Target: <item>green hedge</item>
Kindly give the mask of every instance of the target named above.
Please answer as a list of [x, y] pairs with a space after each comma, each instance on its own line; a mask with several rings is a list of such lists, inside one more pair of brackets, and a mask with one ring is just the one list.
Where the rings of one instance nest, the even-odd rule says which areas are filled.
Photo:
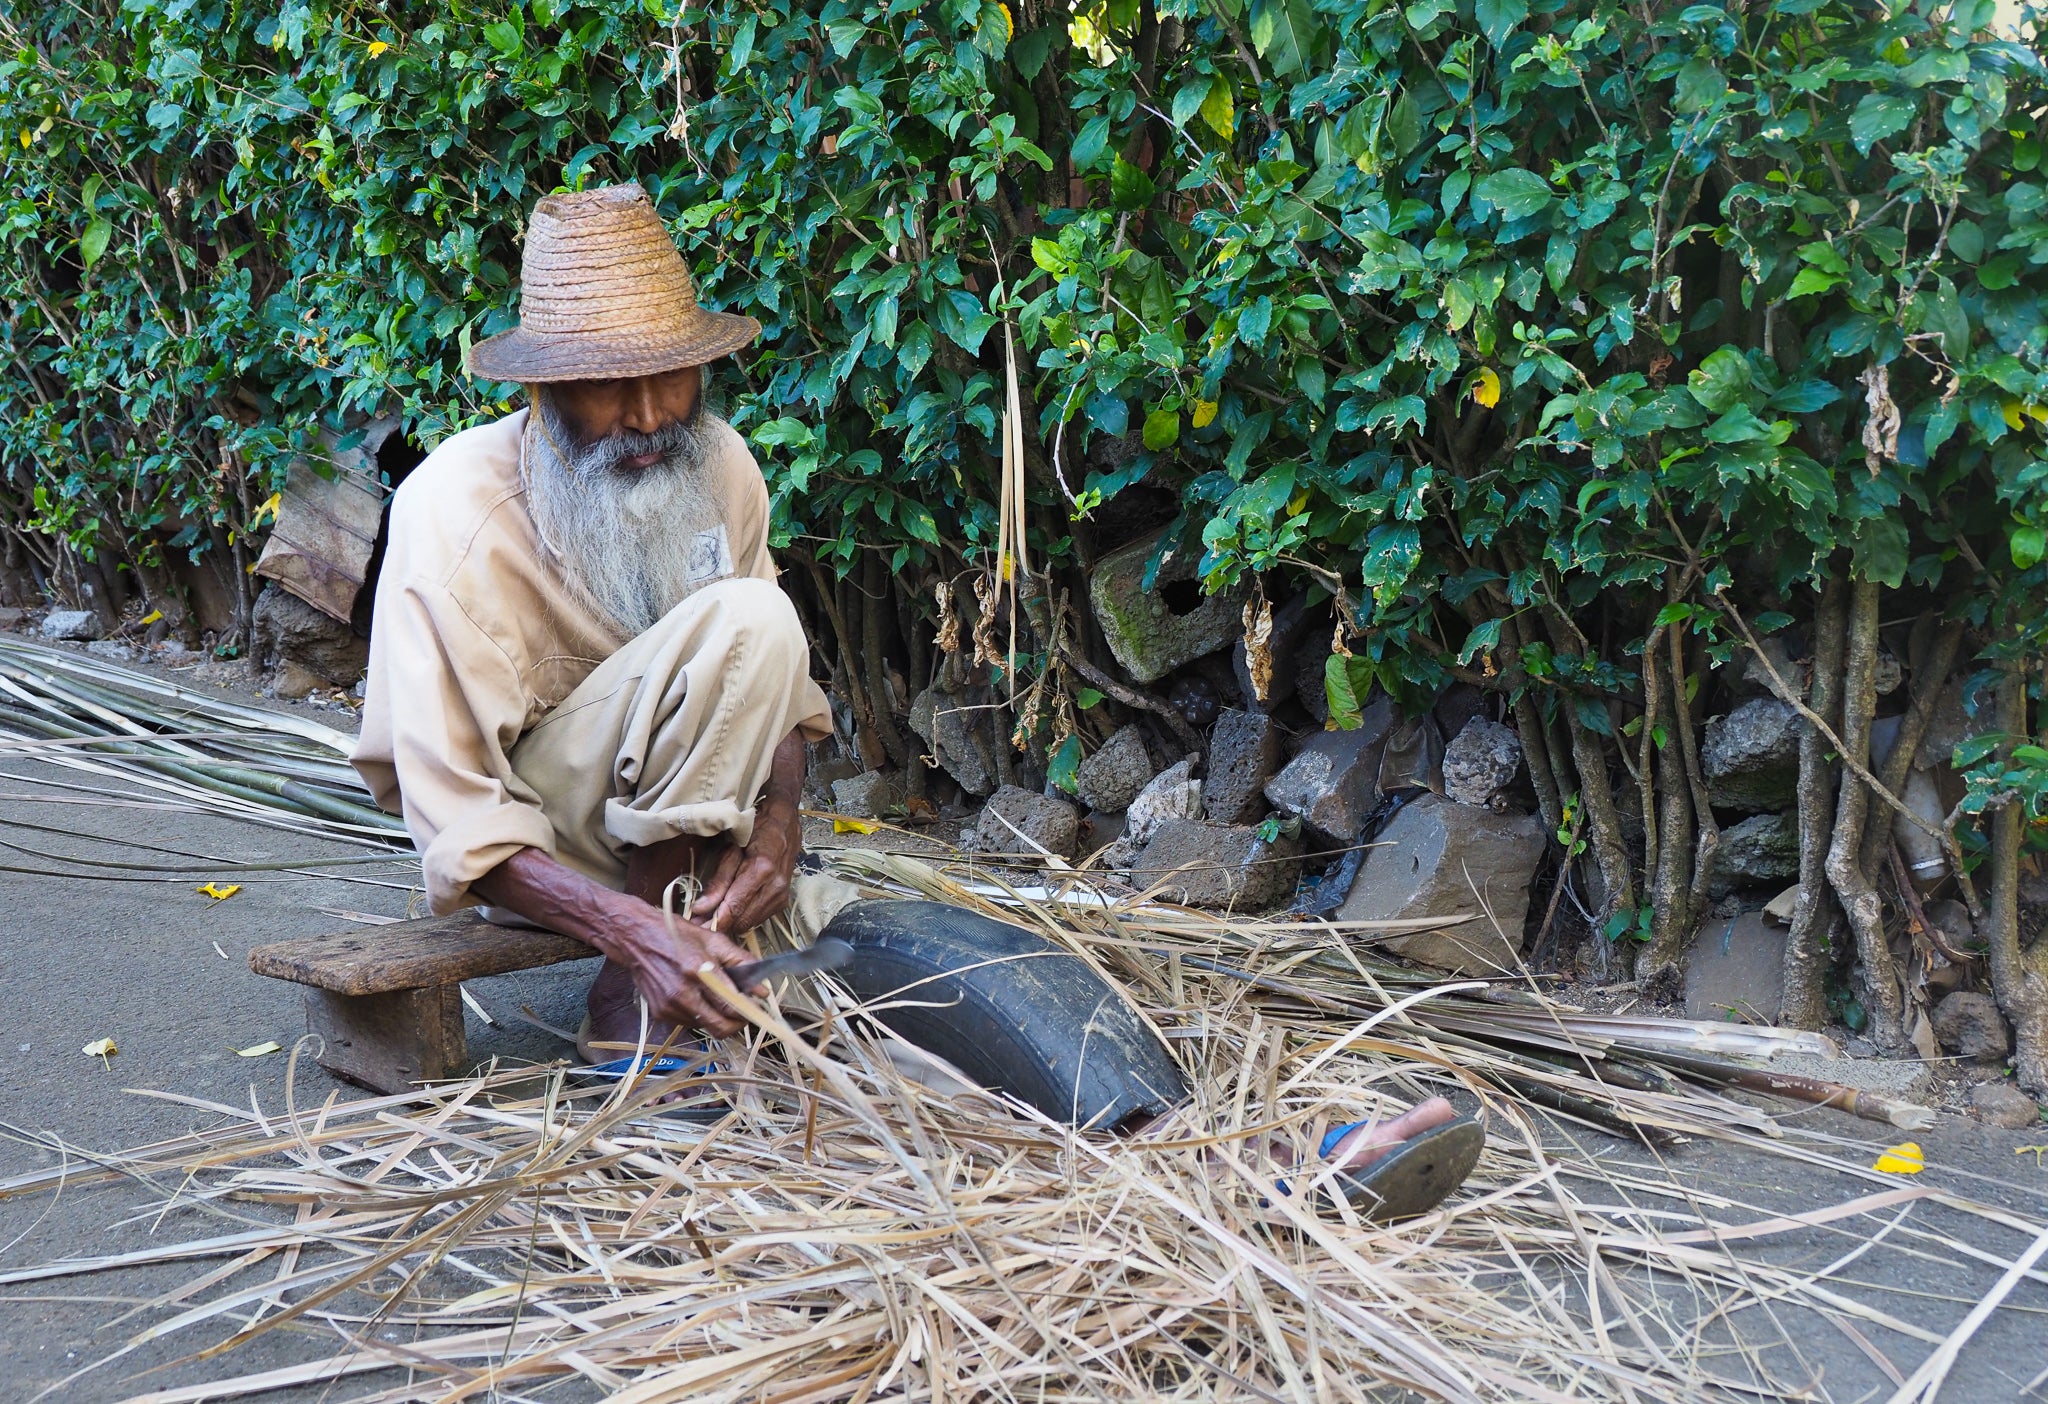
[[[1644, 6], [1569, 0], [1124, 0], [1084, 4], [742, 0], [673, 12], [661, 1], [334, 4], [129, 0], [0, 11], [0, 120], [7, 134], [0, 443], [15, 530], [136, 561], [250, 531], [284, 463], [318, 425], [395, 407], [423, 442], [504, 408], [512, 388], [468, 383], [459, 353], [512, 317], [521, 214], [545, 190], [632, 177], [647, 186], [689, 252], [708, 301], [760, 317], [768, 335], [728, 382], [729, 410], [768, 468], [781, 540], [842, 571], [871, 546], [899, 573], [956, 572], [990, 545], [1007, 327], [1023, 379], [1034, 547], [1070, 580], [1094, 558], [1123, 493], [1166, 493], [1212, 587], [1257, 575], [1272, 601], [1304, 584], [1339, 596], [1353, 627], [1328, 681], [1340, 723], [1371, 682], [1413, 702], [1456, 675], [1536, 701], [1553, 736], [1554, 812], [1630, 789], [1646, 649], [1681, 631], [1714, 658], [1735, 646], [1727, 602], [1743, 597], [1763, 630], [1811, 615], [1822, 582], [1855, 576], [1972, 629], [1970, 651], [2011, 670], [2039, 657], [2048, 575], [2048, 189], [2038, 117], [2048, 96], [2034, 10], [1979, 0], [1881, 5], [1839, 0]], [[1608, 867], [1604, 911], [1650, 930], [1626, 870]], [[1985, 804], [2038, 773], [2020, 763], [1983, 782]]]

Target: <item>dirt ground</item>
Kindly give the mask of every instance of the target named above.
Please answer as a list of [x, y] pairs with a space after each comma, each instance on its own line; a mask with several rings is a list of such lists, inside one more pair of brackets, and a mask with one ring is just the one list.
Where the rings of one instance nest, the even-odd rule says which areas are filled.
[[[259, 942], [346, 925], [336, 911], [401, 917], [416, 895], [410, 863], [237, 876], [242, 891], [220, 903], [195, 891], [193, 880], [134, 872], [129, 880], [53, 878], [47, 854], [89, 854], [134, 863], [168, 861], [151, 847], [223, 861], [306, 861], [361, 851], [169, 808], [139, 809], [27, 782], [29, 773], [92, 785], [104, 783], [17, 759], [0, 767], [0, 912], [0, 1177], [90, 1163], [93, 1153], [157, 1141], [218, 1122], [213, 1104], [274, 1111], [357, 1094], [305, 1060], [289, 1088], [285, 1053], [244, 1059], [233, 1050], [274, 1040], [288, 1049], [304, 1028], [297, 988], [251, 975], [246, 951]], [[219, 1321], [192, 1335], [147, 1342], [79, 1380], [59, 1382], [119, 1348], [164, 1314], [133, 1310], [203, 1270], [191, 1264], [10, 1286], [7, 1272], [58, 1258], [117, 1254], [204, 1232], [212, 1214], [221, 1233], [254, 1216], [246, 1207], [187, 1205], [160, 1222], [161, 1196], [138, 1186], [116, 1185], [0, 1198], [0, 1404], [46, 1398], [90, 1404], [204, 1380], [224, 1367], [182, 1359], [225, 1334]], [[1924, 1200], [1909, 1207], [1776, 1236], [1762, 1249], [1776, 1262], [1831, 1273], [1845, 1305], [1833, 1321], [1802, 1308], [1740, 1313], [1700, 1354], [1743, 1347], [1766, 1361], [1787, 1399], [1884, 1400], [2030, 1243], [2030, 1235]], [[1661, 1154], [1702, 1197], [1699, 1206], [1725, 1224], [1823, 1208], [1900, 1183], [1897, 1179], [1699, 1141]], [[2048, 1157], [2015, 1149], [2048, 1141], [2048, 1129], [2010, 1133], [1948, 1114], [1919, 1137], [1929, 1169], [1916, 1181], [2041, 1220], [2048, 1212]], [[1966, 1402], [2048, 1398], [2048, 1271], [2033, 1272], [1965, 1348], [1941, 1397]], [[524, 1007], [543, 1023], [574, 1027], [589, 963], [473, 982], [469, 989], [498, 1026], [469, 1017], [474, 1057], [540, 1064], [569, 1053], [560, 1041], [513, 1016]], [[1609, 1177], [1615, 1202], [1645, 1199], [1629, 1172], [1656, 1162], [1643, 1147], [1560, 1127], [1557, 1142], [1579, 1141], [1584, 1174]], [[1822, 1135], [1861, 1166], [1898, 1133], [1828, 1111], [1787, 1112], [1787, 1123]], [[334, 1339], [310, 1328], [272, 1332], [236, 1356], [234, 1374], [331, 1351]], [[1650, 1308], [1708, 1286], [1617, 1269], [1614, 1287]], [[366, 1376], [360, 1383], [265, 1397], [345, 1399], [398, 1382]], [[1558, 1286], [1590, 1314], [1612, 1311], [1577, 1280]], [[105, 1036], [120, 1048], [108, 1068], [79, 1049]], [[532, 1397], [584, 1398], [573, 1384]], [[1895, 1217], [1875, 1246], [1858, 1248]]]

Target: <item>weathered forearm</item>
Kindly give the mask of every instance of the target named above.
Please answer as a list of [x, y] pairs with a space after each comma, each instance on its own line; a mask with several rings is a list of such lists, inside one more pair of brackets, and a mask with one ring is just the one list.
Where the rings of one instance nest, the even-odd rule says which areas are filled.
[[631, 930], [643, 902], [598, 884], [540, 849], [523, 848], [471, 885], [473, 891], [494, 906], [505, 908], [538, 925], [582, 941], [602, 953], [635, 965]]

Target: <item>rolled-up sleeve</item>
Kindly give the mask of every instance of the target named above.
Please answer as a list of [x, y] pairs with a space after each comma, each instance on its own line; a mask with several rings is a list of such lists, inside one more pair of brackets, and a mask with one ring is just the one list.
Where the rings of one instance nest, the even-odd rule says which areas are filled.
[[517, 668], [499, 644], [475, 624], [446, 590], [416, 580], [379, 593], [366, 715], [385, 722], [373, 748], [385, 753], [369, 766], [357, 762], [381, 800], [390, 788], [421, 858], [429, 903], [437, 915], [476, 903], [470, 885], [524, 847], [555, 853], [555, 835], [537, 796], [514, 773], [508, 756], [525, 723], [526, 699]]

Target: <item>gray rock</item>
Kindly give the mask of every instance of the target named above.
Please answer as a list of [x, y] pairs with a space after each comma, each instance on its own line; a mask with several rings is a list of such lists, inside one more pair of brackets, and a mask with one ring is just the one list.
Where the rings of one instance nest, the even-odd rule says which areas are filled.
[[834, 811], [850, 817], [876, 819], [902, 807], [904, 800], [900, 782], [895, 775], [877, 770], [870, 770], [846, 779], [835, 780], [831, 786]]
[[1460, 974], [1492, 974], [1516, 968], [1528, 909], [1530, 884], [1545, 847], [1545, 825], [1533, 815], [1507, 815], [1425, 794], [1402, 807], [1382, 829], [1336, 919], [1340, 921], [1384, 920], [1473, 914], [1474, 920], [1394, 937], [1382, 943], [1393, 953]]
[[917, 695], [909, 711], [909, 725], [931, 748], [933, 758], [968, 794], [988, 797], [1000, 784], [996, 758], [982, 729], [973, 724], [977, 713], [934, 686]]
[[1102, 850], [1096, 860], [1096, 866], [1102, 870], [1125, 873], [1137, 867], [1142, 857], [1144, 845], [1136, 842], [1126, 833], [1121, 835]]
[[96, 639], [86, 644], [86, 652], [107, 659], [118, 662], [133, 662], [137, 655], [135, 649], [127, 644], [107, 639]]
[[1282, 835], [1270, 844], [1261, 839], [1256, 827], [1218, 824], [1185, 819], [1163, 821], [1142, 851], [1134, 875], [1140, 886], [1152, 890], [1159, 899], [1210, 909], [1258, 910], [1280, 903], [1292, 895], [1299, 877], [1301, 845], [1299, 838]]
[[1873, 672], [1873, 690], [1879, 695], [1888, 695], [1897, 690], [1903, 681], [1903, 669], [1900, 661], [1889, 648], [1881, 648], [1877, 655]]
[[1716, 901], [1738, 889], [1754, 886], [1778, 887], [1799, 877], [1800, 847], [1796, 809], [1777, 814], [1754, 815], [1722, 830], [1710, 876], [1710, 897]]
[[334, 618], [274, 584], [265, 589], [252, 611], [252, 627], [255, 638], [254, 657], [265, 668], [280, 668], [287, 663], [294, 664], [321, 684], [346, 688], [363, 674], [368, 658], [368, 640], [356, 636], [350, 624]]
[[2033, 1099], [2011, 1083], [2001, 1080], [1983, 1083], [1973, 1088], [1970, 1101], [1973, 1112], [1986, 1123], [2003, 1128], [2018, 1130], [2036, 1126], [2039, 1121], [2039, 1108]]
[[813, 757], [807, 771], [803, 792], [804, 801], [808, 807], [816, 809], [834, 808], [836, 804], [833, 787], [836, 782], [851, 779], [862, 772], [856, 763], [842, 755], [832, 755], [828, 758], [817, 758], [818, 746], [810, 748]]
[[23, 623], [27, 612], [22, 608], [11, 606], [0, 606], [0, 631], [13, 630], [17, 628]]
[[1945, 997], [1933, 1009], [1931, 1019], [1937, 1039], [1945, 1050], [1967, 1061], [1988, 1064], [2002, 1063], [2010, 1051], [2008, 1031], [2001, 1012], [1993, 996], [1977, 992], [1959, 991]]
[[1195, 572], [1199, 551], [1184, 548], [1173, 552], [1161, 565], [1151, 590], [1141, 586], [1156, 543], [1150, 537], [1099, 560], [1090, 578], [1090, 602], [1114, 657], [1136, 683], [1151, 683], [1183, 664], [1223, 648], [1240, 634], [1244, 592], [1241, 588], [1210, 596], [1200, 595]]
[[1514, 782], [1522, 761], [1522, 746], [1515, 730], [1484, 717], [1472, 717], [1445, 748], [1442, 765], [1444, 796], [1456, 802], [1477, 805], [1489, 805]]
[[1210, 821], [1223, 824], [1246, 824], [1259, 820], [1265, 808], [1263, 789], [1280, 767], [1282, 756], [1282, 736], [1279, 726], [1264, 712], [1229, 709], [1221, 713], [1212, 732], [1203, 791], [1205, 814]]
[[1976, 940], [1976, 931], [1967, 909], [1961, 902], [1953, 899], [1940, 899], [1926, 904], [1924, 910], [1929, 924], [1938, 929], [1949, 947], [1958, 951], [1968, 951]]
[[1805, 726], [1793, 706], [1773, 698], [1758, 698], [1741, 704], [1725, 716], [1710, 718], [1705, 725], [1701, 762], [1714, 806], [1750, 813], [1783, 810], [1796, 799], [1799, 742]]
[[1325, 731], [1312, 735], [1298, 754], [1264, 787], [1267, 800], [1284, 813], [1300, 818], [1320, 837], [1334, 844], [1353, 840], [1379, 799], [1378, 775], [1385, 744], [1396, 719], [1391, 702], [1383, 697], [1364, 709], [1361, 727], [1348, 731]]
[[99, 638], [102, 632], [96, 615], [88, 610], [51, 611], [43, 620], [39, 630], [43, 638], [58, 640], [83, 641]]
[[1076, 793], [1083, 802], [1093, 809], [1107, 811], [1125, 811], [1156, 773], [1141, 731], [1136, 725], [1126, 725], [1077, 766]]
[[328, 680], [306, 668], [294, 660], [287, 659], [278, 664], [273, 675], [271, 685], [272, 694], [282, 700], [302, 700], [320, 691], [331, 689], [333, 685]]
[[1963, 690], [1971, 677], [1958, 677], [1947, 684], [1942, 691], [1915, 760], [1916, 767], [1923, 768], [1950, 765], [1955, 747], [1995, 729], [1993, 688], [1983, 683], [1966, 698]]
[[1154, 777], [1131, 803], [1126, 814], [1125, 838], [1135, 845], [1142, 845], [1148, 841], [1161, 823], [1173, 819], [1190, 819], [1199, 817], [1202, 811], [1203, 783], [1192, 778], [1193, 758], [1185, 758]]
[[1789, 933], [1759, 912], [1744, 912], [1730, 918], [1715, 918], [1703, 923], [1685, 958], [1684, 999], [1686, 1017], [1699, 1020], [1725, 1020], [1732, 1016], [1742, 1022], [1776, 1025], [1782, 1009], [1784, 960]]
[[1295, 679], [1294, 690], [1303, 707], [1318, 724], [1327, 723], [1329, 713], [1325, 679], [1328, 659], [1332, 656], [1328, 629], [1318, 629], [1305, 636], [1291, 660], [1276, 660], [1276, 668], [1293, 667]]
[[963, 847], [985, 853], [1039, 855], [1039, 848], [1066, 859], [1077, 856], [1079, 817], [1075, 809], [1065, 802], [1009, 785], [998, 788], [984, 807], [974, 827], [963, 838]]

